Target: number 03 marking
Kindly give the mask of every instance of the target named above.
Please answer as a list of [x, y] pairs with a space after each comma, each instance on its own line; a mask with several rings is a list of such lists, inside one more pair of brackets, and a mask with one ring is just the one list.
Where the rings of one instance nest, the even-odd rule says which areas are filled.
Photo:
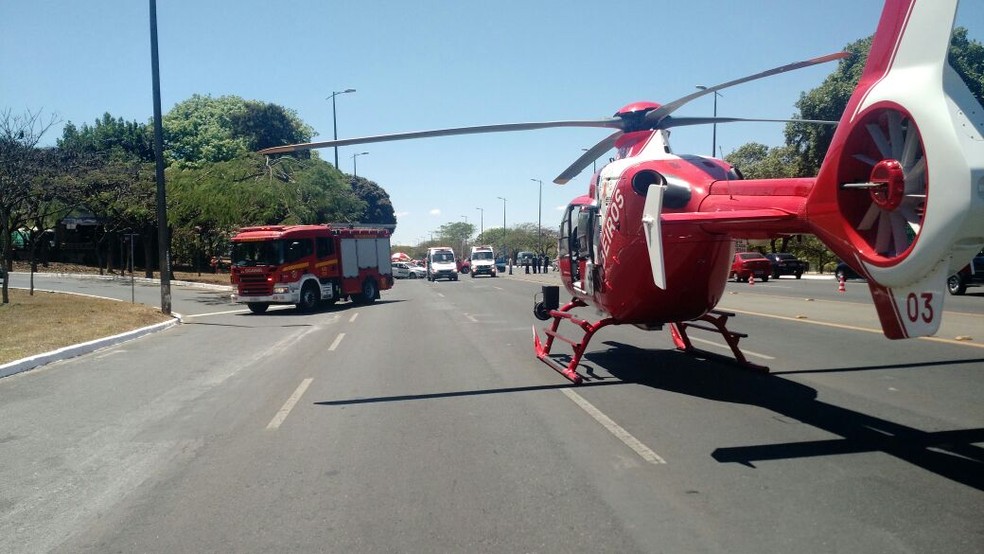
[[917, 322], [920, 318], [927, 324], [932, 322], [934, 318], [934, 311], [932, 305], [933, 297], [933, 293], [924, 292], [918, 295], [915, 293], [909, 293], [906, 300], [907, 310], [907, 316], [912, 323]]

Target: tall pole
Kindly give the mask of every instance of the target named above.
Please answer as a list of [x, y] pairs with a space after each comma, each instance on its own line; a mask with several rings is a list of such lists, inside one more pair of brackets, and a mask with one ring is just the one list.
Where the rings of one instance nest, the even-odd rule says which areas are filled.
[[[327, 98], [332, 100], [334, 140], [338, 140], [337, 125], [337, 117], [335, 97], [340, 94], [357, 92], [355, 89], [350, 88], [342, 91], [335, 91]], [[335, 168], [339, 169], [338, 148], [336, 145], [334, 149]]]
[[480, 207], [476, 207], [476, 209], [480, 211], [480, 235], [481, 237], [484, 233], [484, 209]]
[[506, 242], [506, 205], [507, 199], [503, 197], [496, 197], [503, 201], [503, 251], [507, 259], [507, 263], [509, 268], [509, 274], [512, 275], [512, 261], [509, 255], [508, 248]]
[[149, 0], [151, 45], [153, 94], [154, 110], [154, 145], [156, 168], [157, 202], [156, 207], [158, 231], [158, 240], [161, 292], [161, 312], [170, 316], [171, 307], [169, 247], [166, 206], [164, 172], [161, 99], [160, 92], [156, 0]]
[[357, 153], [352, 156], [353, 164], [353, 177], [357, 177], [357, 167], [356, 158], [359, 156], [363, 155], [367, 155], [370, 153], [366, 151], [366, 152]]
[[531, 181], [538, 182], [539, 186], [538, 215], [538, 239], [537, 244], [538, 250], [539, 248], [542, 254], [543, 247], [542, 242], [542, 184], [543, 184], [542, 180], [533, 178]]

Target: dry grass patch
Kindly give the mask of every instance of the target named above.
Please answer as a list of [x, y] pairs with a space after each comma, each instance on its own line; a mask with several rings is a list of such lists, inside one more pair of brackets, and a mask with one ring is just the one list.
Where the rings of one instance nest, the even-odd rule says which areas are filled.
[[75, 295], [36, 291], [32, 297], [26, 290], [10, 288], [9, 293], [10, 303], [0, 305], [0, 365], [60, 348], [118, 334], [172, 319], [156, 309], [144, 305]]

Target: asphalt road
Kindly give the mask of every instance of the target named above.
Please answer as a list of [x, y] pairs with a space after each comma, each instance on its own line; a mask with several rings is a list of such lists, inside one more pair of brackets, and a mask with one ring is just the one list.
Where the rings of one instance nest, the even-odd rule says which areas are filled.
[[[371, 307], [344, 304], [306, 316], [285, 308], [257, 316], [227, 302], [227, 292], [172, 286], [174, 311], [183, 314], [183, 325], [130, 342], [0, 380], [0, 552], [309, 552], [967, 552], [984, 550], [984, 323], [984, 297], [947, 298], [944, 326], [937, 338], [890, 342], [880, 335], [864, 283], [850, 282], [842, 295], [833, 281], [780, 279], [751, 286], [731, 283], [720, 308], [737, 313], [731, 328], [750, 335], [740, 343], [751, 361], [772, 367], [770, 376], [674, 351], [668, 333], [610, 326], [595, 336], [581, 369], [593, 377], [587, 386], [575, 387], [533, 357], [531, 327], [544, 328], [531, 316], [537, 278], [519, 276], [451, 282], [402, 281]], [[130, 299], [130, 283], [45, 277], [37, 286]], [[159, 303], [158, 287], [138, 282], [132, 291], [138, 302]], [[720, 339], [707, 334], [697, 346], [721, 353]]]

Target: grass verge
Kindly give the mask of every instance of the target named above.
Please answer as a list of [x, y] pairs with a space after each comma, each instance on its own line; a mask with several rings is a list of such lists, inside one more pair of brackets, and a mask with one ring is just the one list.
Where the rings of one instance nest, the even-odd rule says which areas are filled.
[[169, 320], [170, 317], [153, 308], [139, 304], [74, 295], [37, 291], [32, 296], [25, 290], [10, 288], [9, 293], [9, 304], [0, 304], [0, 365], [60, 348], [122, 333]]

